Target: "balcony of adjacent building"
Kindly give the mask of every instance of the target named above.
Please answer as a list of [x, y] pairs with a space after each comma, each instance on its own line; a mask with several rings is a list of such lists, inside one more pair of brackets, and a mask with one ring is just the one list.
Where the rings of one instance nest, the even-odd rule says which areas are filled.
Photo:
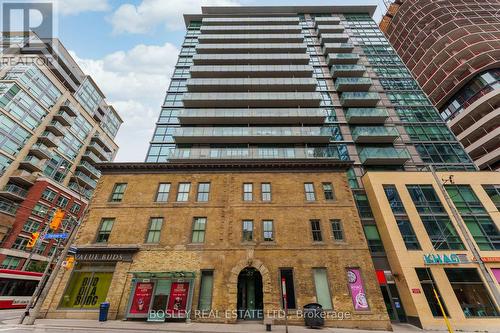
[[257, 107], [288, 107], [292, 108], [313, 107], [319, 107], [321, 100], [321, 95], [317, 92], [242, 92], [230, 93], [215, 92], [213, 93], [185, 93], [183, 97], [183, 104], [185, 108], [211, 108], [215, 107], [230, 108], [239, 108], [246, 107], [250, 108]]
[[59, 138], [55, 135], [52, 133], [48, 131], [44, 131], [39, 137], [38, 139], [39, 143], [41, 143], [48, 147], [58, 147], [60, 143], [60, 138]]
[[308, 65], [311, 57], [305, 53], [265, 53], [261, 54], [251, 53], [247, 54], [243, 53], [237, 54], [196, 54], [192, 57], [194, 65], [269, 65], [278, 65], [282, 64], [293, 65]]
[[92, 195], [93, 191], [85, 188], [81, 186], [77, 183], [73, 181], [71, 181], [68, 185], [69, 188], [85, 197], [85, 198], [90, 199]]
[[332, 134], [330, 128], [316, 127], [182, 127], [176, 129], [173, 135], [176, 143], [180, 144], [183, 143], [328, 143]]
[[104, 161], [93, 152], [87, 150], [82, 156], [82, 160], [85, 160], [90, 162], [91, 163], [99, 163]]
[[81, 186], [88, 189], [89, 187], [93, 189], [97, 186], [97, 181], [93, 179], [84, 173], [80, 171], [77, 171], [73, 173], [71, 177]]
[[340, 77], [335, 80], [335, 89], [340, 92], [365, 92], [369, 90], [372, 84], [371, 78], [367, 77]]
[[346, 121], [350, 124], [382, 124], [386, 121], [389, 116], [389, 114], [386, 108], [348, 108], [345, 113]]
[[283, 92], [306, 91], [315, 91], [317, 84], [316, 78], [309, 78], [204, 78], [200, 79], [194, 78], [187, 80], [186, 85], [189, 92], [267, 92]]
[[201, 44], [232, 43], [302, 43], [305, 37], [301, 34], [288, 34], [284, 33], [282, 34], [202, 34], [198, 36], [198, 42]]
[[83, 160], [77, 165], [77, 169], [82, 172], [84, 173], [93, 179], [99, 179], [101, 173], [97, 168], [87, 161]]
[[329, 66], [333, 65], [334, 64], [356, 64], [360, 58], [358, 53], [329, 53], [326, 58], [326, 60]]
[[67, 130], [67, 128], [61, 124], [58, 120], [52, 120], [51, 122], [47, 124], [46, 129], [48, 131], [59, 137], [64, 136], [64, 135]]
[[335, 25], [340, 24], [341, 20], [340, 17], [333, 16], [327, 17], [321, 17], [317, 16], [319, 17], [315, 17], [315, 21], [316, 27], [321, 26], [319, 25], [331, 24]]
[[297, 24], [293, 24], [287, 25], [283, 24], [271, 25], [264, 25], [236, 25], [232, 26], [224, 25], [202, 25], [200, 29], [202, 34], [223, 34], [246, 33], [276, 33], [291, 34], [295, 33], [297, 34], [301, 33], [301, 26]]
[[101, 134], [98, 132], [97, 131], [91, 139], [91, 142], [95, 142], [103, 148], [107, 153], [111, 153], [113, 152], [113, 148], [110, 144], [105, 137], [105, 135]]
[[363, 76], [366, 71], [366, 67], [364, 65], [350, 64], [346, 64], [344, 65], [341, 64], [337, 65], [332, 65], [331, 68], [332, 76], [333, 78], [342, 77], [359, 77]]
[[87, 151], [89, 151], [95, 153], [101, 160], [105, 161], [109, 161], [110, 159], [110, 154], [103, 149], [103, 147], [102, 147], [94, 141], [94, 142], [91, 141], [89, 145], [87, 147]]
[[35, 182], [37, 178], [36, 174], [26, 170], [18, 169], [13, 172], [10, 176], [9, 181], [20, 185], [24, 187], [28, 187], [32, 186]]
[[406, 149], [402, 148], [386, 147], [365, 147], [360, 149], [359, 154], [360, 161], [364, 165], [403, 165], [411, 158], [409, 153]]
[[34, 143], [30, 148], [30, 154], [35, 156], [41, 159], [47, 159], [51, 158], [52, 154], [51, 150], [47, 146], [42, 143]]
[[54, 115], [53, 119], [59, 121], [62, 125], [66, 126], [70, 126], [73, 124], [74, 120], [74, 118], [69, 115], [65, 110], [60, 110]]
[[6, 214], [11, 216], [15, 216], [17, 212], [18, 206], [19, 205], [9, 200], [7, 200], [3, 199], [5, 200], [0, 200], [0, 213]]
[[324, 43], [323, 48], [324, 53], [352, 53], [353, 49], [354, 49], [354, 45], [350, 43]]
[[195, 47], [198, 54], [246, 54], [256, 53], [260, 54], [265, 53], [306, 53], [307, 45], [303, 43], [245, 43], [239, 44], [225, 43], [227, 44], [219, 43], [212, 44], [199, 44]]
[[261, 108], [257, 109], [245, 108], [235, 108], [231, 109], [220, 108], [216, 109], [183, 109], [178, 116], [180, 124], [185, 125], [224, 124], [319, 124], [323, 124], [327, 116], [327, 111], [319, 108]]
[[395, 127], [375, 126], [356, 126], [351, 129], [353, 141], [357, 143], [393, 143], [399, 136], [399, 132]]
[[347, 34], [343, 33], [321, 33], [320, 36], [320, 42], [321, 44], [328, 43], [345, 43], [349, 41], [349, 37]]
[[244, 25], [273, 25], [294, 24], [299, 25], [299, 18], [296, 16], [285, 16], [283, 17], [206, 17], [202, 19], [202, 26], [213, 25], [223, 26]]
[[191, 78], [258, 78], [285, 77], [289, 78], [294, 77], [312, 77], [313, 67], [309, 65], [209, 65], [207, 66], [191, 66], [190, 69]]
[[0, 190], [0, 196], [9, 200], [16, 201], [16, 202], [23, 201], [25, 200], [28, 194], [28, 190], [22, 187], [12, 183], [9, 183], [4, 186], [4, 188]]
[[76, 106], [75, 106], [68, 100], [65, 101], [65, 102], [61, 104], [60, 109], [60, 110], [65, 112], [69, 115], [73, 117], [76, 117], [79, 113], [77, 110]]
[[344, 32], [345, 29], [344, 26], [343, 26], [339, 24], [319, 24], [318, 23], [317, 28], [320, 33], [340, 33]]
[[341, 105], [345, 107], [373, 107], [377, 105], [380, 100], [380, 95], [376, 92], [344, 92], [341, 94], [340, 101]]
[[30, 171], [31, 172], [39, 172], [43, 171], [44, 168], [46, 163], [45, 164], [45, 159], [41, 159], [33, 155], [27, 155], [24, 160], [20, 161], [19, 168]]
[[173, 161], [178, 160], [187, 160], [191, 159], [198, 160], [221, 160], [244, 159], [325, 159], [340, 159], [337, 147], [299, 147], [281, 148], [267, 147], [263, 148], [253, 147], [248, 148], [178, 148], [174, 149], [169, 156], [169, 160]]

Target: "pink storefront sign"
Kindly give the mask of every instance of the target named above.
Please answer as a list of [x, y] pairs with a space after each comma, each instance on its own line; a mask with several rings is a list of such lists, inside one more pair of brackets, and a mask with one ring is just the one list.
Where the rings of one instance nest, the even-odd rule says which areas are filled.
[[355, 311], [364, 311], [369, 310], [369, 308], [365, 292], [364, 287], [363, 281], [361, 275], [360, 270], [356, 268], [349, 268], [347, 271], [347, 277], [350, 291]]

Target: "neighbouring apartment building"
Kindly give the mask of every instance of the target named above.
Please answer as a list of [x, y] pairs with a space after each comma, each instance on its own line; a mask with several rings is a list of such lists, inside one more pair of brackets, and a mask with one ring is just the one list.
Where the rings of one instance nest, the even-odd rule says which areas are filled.
[[203, 322], [232, 322], [273, 317], [276, 323], [284, 324], [281, 282], [285, 278], [289, 323], [303, 325], [302, 306], [319, 302], [327, 313], [326, 324], [330, 326], [389, 329], [390, 325], [368, 249], [345, 170], [350, 163], [332, 159], [323, 160], [271, 161], [237, 161], [100, 164], [102, 175], [93, 198], [89, 217], [80, 229], [76, 242], [77, 249], [75, 269], [61, 273], [41, 310], [47, 318], [97, 318], [99, 304], [107, 299], [110, 303], [110, 317], [120, 319], [165, 320], [165, 316], [158, 318], [154, 313], [166, 313], [166, 317]]
[[[99, 162], [113, 160], [118, 148], [114, 139], [122, 120], [112, 106], [106, 103], [103, 94], [90, 76], [85, 75], [58, 39], [41, 41], [34, 33], [30, 35], [28, 45], [22, 33], [3, 33], [2, 38], [2, 48], [0, 74], [0, 240], [0, 268], [21, 269], [30, 251], [25, 248], [32, 233], [43, 230], [57, 208], [65, 211], [65, 228], [71, 229], [84, 210], [100, 175], [94, 165]], [[52, 241], [45, 240], [34, 250], [33, 264], [41, 268], [55, 248]], [[23, 267], [29, 269], [35, 266]]]
[[472, 0], [451, 0], [443, 1], [425, 0], [419, 1], [397, 0], [389, 8], [380, 25], [392, 45], [456, 136], [480, 169], [500, 171], [500, 23], [498, 19], [500, 4], [495, 0], [476, 1]]
[[[476, 167], [371, 17], [375, 6], [271, 6], [267, 7], [202, 7], [202, 13], [184, 15], [187, 31], [144, 164], [103, 165], [102, 169], [113, 174], [116, 184], [107, 183], [107, 196], [112, 192], [130, 191], [137, 202], [137, 216], [141, 215], [146, 200], [155, 200], [154, 187], [160, 193], [161, 184], [154, 184], [148, 193], [119, 181], [119, 173], [132, 184], [132, 174], [163, 174], [164, 191], [174, 189], [173, 208], [180, 209], [177, 199], [194, 195], [192, 186], [199, 187], [203, 180], [195, 181], [195, 171], [207, 164], [207, 170], [230, 173], [236, 170], [243, 178], [229, 178], [226, 184], [227, 192], [245, 205], [244, 195], [261, 186], [267, 180], [243, 181], [252, 165], [266, 165], [266, 172], [289, 174], [294, 165], [331, 163], [330, 173], [344, 172], [358, 212], [346, 218], [351, 227], [362, 231], [375, 269], [375, 275], [370, 275], [368, 266], [360, 266], [360, 271], [348, 269], [351, 281], [377, 281], [391, 321], [408, 321], [421, 327], [429, 325], [411, 306], [407, 316], [401, 294], [407, 295], [406, 284], [397, 283], [395, 274], [401, 276], [397, 266], [393, 269], [385, 248], [391, 246], [379, 233], [380, 223], [370, 207], [378, 203], [368, 198], [364, 185], [366, 172], [381, 171], [397, 176], [400, 172], [431, 175], [430, 170], [476, 173]], [[97, 304], [84, 305], [74, 286], [85, 284], [79, 290], [84, 294], [91, 292], [92, 279], [84, 280], [102, 271], [88, 263], [91, 259], [109, 263], [102, 294], [94, 299], [112, 297], [112, 315], [129, 318], [150, 316], [143, 305], [173, 313], [177, 297], [191, 301], [180, 306], [194, 311], [227, 307], [231, 310], [252, 309], [253, 305], [243, 300], [255, 300], [259, 279], [243, 278], [256, 275], [274, 274], [268, 290], [271, 304], [263, 301], [263, 310], [279, 309], [279, 279], [282, 269], [292, 269], [292, 273], [283, 272], [284, 277], [299, 273], [304, 279], [294, 279], [297, 310], [310, 302], [318, 302], [326, 309], [347, 309], [353, 302], [343, 302], [345, 294], [356, 295], [342, 280], [345, 274], [331, 274], [329, 263], [307, 267], [307, 251], [298, 252], [292, 267], [278, 266], [260, 250], [261, 244], [242, 243], [258, 260], [236, 265], [231, 261], [231, 280], [225, 274], [224, 280], [232, 289], [226, 304], [199, 302], [196, 297], [204, 299], [213, 290], [213, 300], [220, 296], [216, 287], [212, 287], [220, 268], [176, 263], [170, 269], [159, 261], [151, 268], [140, 244], [132, 246], [119, 227], [121, 218], [96, 214], [89, 236], [82, 238], [76, 254], [81, 263], [72, 274], [61, 274], [63, 282], [45, 306], [47, 317], [96, 317]], [[220, 242], [231, 242], [234, 237], [240, 240], [246, 229], [259, 225], [269, 218], [224, 213], [218, 223], [233, 227], [220, 237]], [[203, 215], [194, 216], [179, 214], [141, 217], [143, 235], [160, 225], [177, 225], [180, 215], [193, 228], [210, 224], [207, 209]], [[302, 231], [303, 246], [308, 246], [314, 234], [331, 217], [310, 218], [305, 216], [311, 205], [299, 206], [297, 211], [292, 205], [279, 207], [308, 224]], [[272, 184], [272, 188], [288, 188], [291, 202], [322, 187], [327, 180], [308, 181], [302, 178], [286, 185]], [[190, 238], [179, 240], [178, 250], [186, 251], [183, 255], [202, 263], [207, 254], [204, 249], [185, 247]], [[191, 170], [192, 178], [171, 182], [167, 170], [180, 165]], [[364, 312], [351, 321], [333, 320], [328, 325], [351, 327], [375, 327], [357, 320], [371, 317]], [[424, 229], [429, 237], [445, 237], [448, 219], [435, 220], [435, 229]], [[499, 236], [497, 215], [486, 232], [492, 239]], [[122, 280], [124, 292], [106, 294], [109, 285]], [[331, 290], [324, 297], [306, 290], [312, 281], [316, 290]], [[99, 240], [101, 230], [105, 238], [123, 245], [121, 252], [113, 245]], [[492, 280], [493, 271], [477, 271], [481, 280]], [[498, 303], [491, 287], [487, 288], [493, 307], [498, 312]], [[294, 243], [293, 236], [288, 234], [278, 247]], [[473, 322], [478, 312], [474, 312], [471, 318], [463, 318], [463, 328]], [[376, 302], [377, 292], [366, 289], [369, 299]], [[121, 269], [118, 261], [126, 261], [134, 270]], [[498, 184], [490, 183], [489, 192], [498, 193]], [[185, 229], [185, 237], [192, 237], [199, 231]], [[355, 268], [359, 263], [347, 265], [343, 261], [339, 266]], [[264, 205], [259, 209], [264, 214], [271, 205]], [[342, 191], [342, 187], [336, 187], [332, 181], [333, 191]], [[95, 311], [72, 311], [73, 307]], [[113, 202], [101, 207], [106, 212]], [[162, 217], [162, 223], [151, 218]], [[384, 318], [374, 322], [383, 325]], [[312, 168], [309, 177], [316, 175]], [[280, 260], [287, 257], [287, 249]]]

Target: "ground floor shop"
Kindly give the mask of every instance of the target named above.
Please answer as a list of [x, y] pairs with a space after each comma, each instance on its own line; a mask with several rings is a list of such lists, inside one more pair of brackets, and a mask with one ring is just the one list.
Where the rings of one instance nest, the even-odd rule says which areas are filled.
[[374, 329], [388, 329], [390, 325], [383, 300], [367, 250], [336, 250], [310, 249], [302, 251], [267, 249], [259, 251], [251, 250], [214, 251], [178, 251], [140, 250], [133, 254], [130, 262], [121, 260], [102, 262], [97, 260], [77, 262], [74, 269], [63, 274], [57, 282], [59, 286], [49, 295], [51, 302], [44, 305], [45, 318], [97, 318], [99, 304], [106, 300], [110, 302], [110, 319], [144, 320], [153, 322], [162, 321], [180, 321], [232, 323], [273, 318], [275, 323], [284, 323], [286, 302], [289, 324], [304, 325], [303, 306], [309, 303], [318, 303], [323, 306], [326, 326]]

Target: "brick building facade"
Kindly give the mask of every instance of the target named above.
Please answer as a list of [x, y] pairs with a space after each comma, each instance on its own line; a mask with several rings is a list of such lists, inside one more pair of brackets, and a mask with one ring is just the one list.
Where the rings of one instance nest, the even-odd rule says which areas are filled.
[[390, 329], [390, 325], [354, 201], [342, 163], [330, 161], [298, 161], [291, 163], [242, 161], [227, 163], [195, 164], [191, 163], [147, 164], [108, 164], [101, 166], [102, 176], [97, 187], [88, 218], [79, 231], [76, 242], [76, 264], [73, 271], [61, 272], [43, 306], [43, 313], [48, 318], [97, 318], [99, 303], [107, 299], [110, 303], [110, 318], [151, 318], [151, 310], [162, 310], [173, 316], [195, 321], [218, 322], [233, 322], [242, 319], [275, 317], [279, 321], [282, 307], [281, 279], [285, 279], [291, 323], [303, 324], [299, 311], [308, 303], [321, 303], [327, 314], [327, 326]]

